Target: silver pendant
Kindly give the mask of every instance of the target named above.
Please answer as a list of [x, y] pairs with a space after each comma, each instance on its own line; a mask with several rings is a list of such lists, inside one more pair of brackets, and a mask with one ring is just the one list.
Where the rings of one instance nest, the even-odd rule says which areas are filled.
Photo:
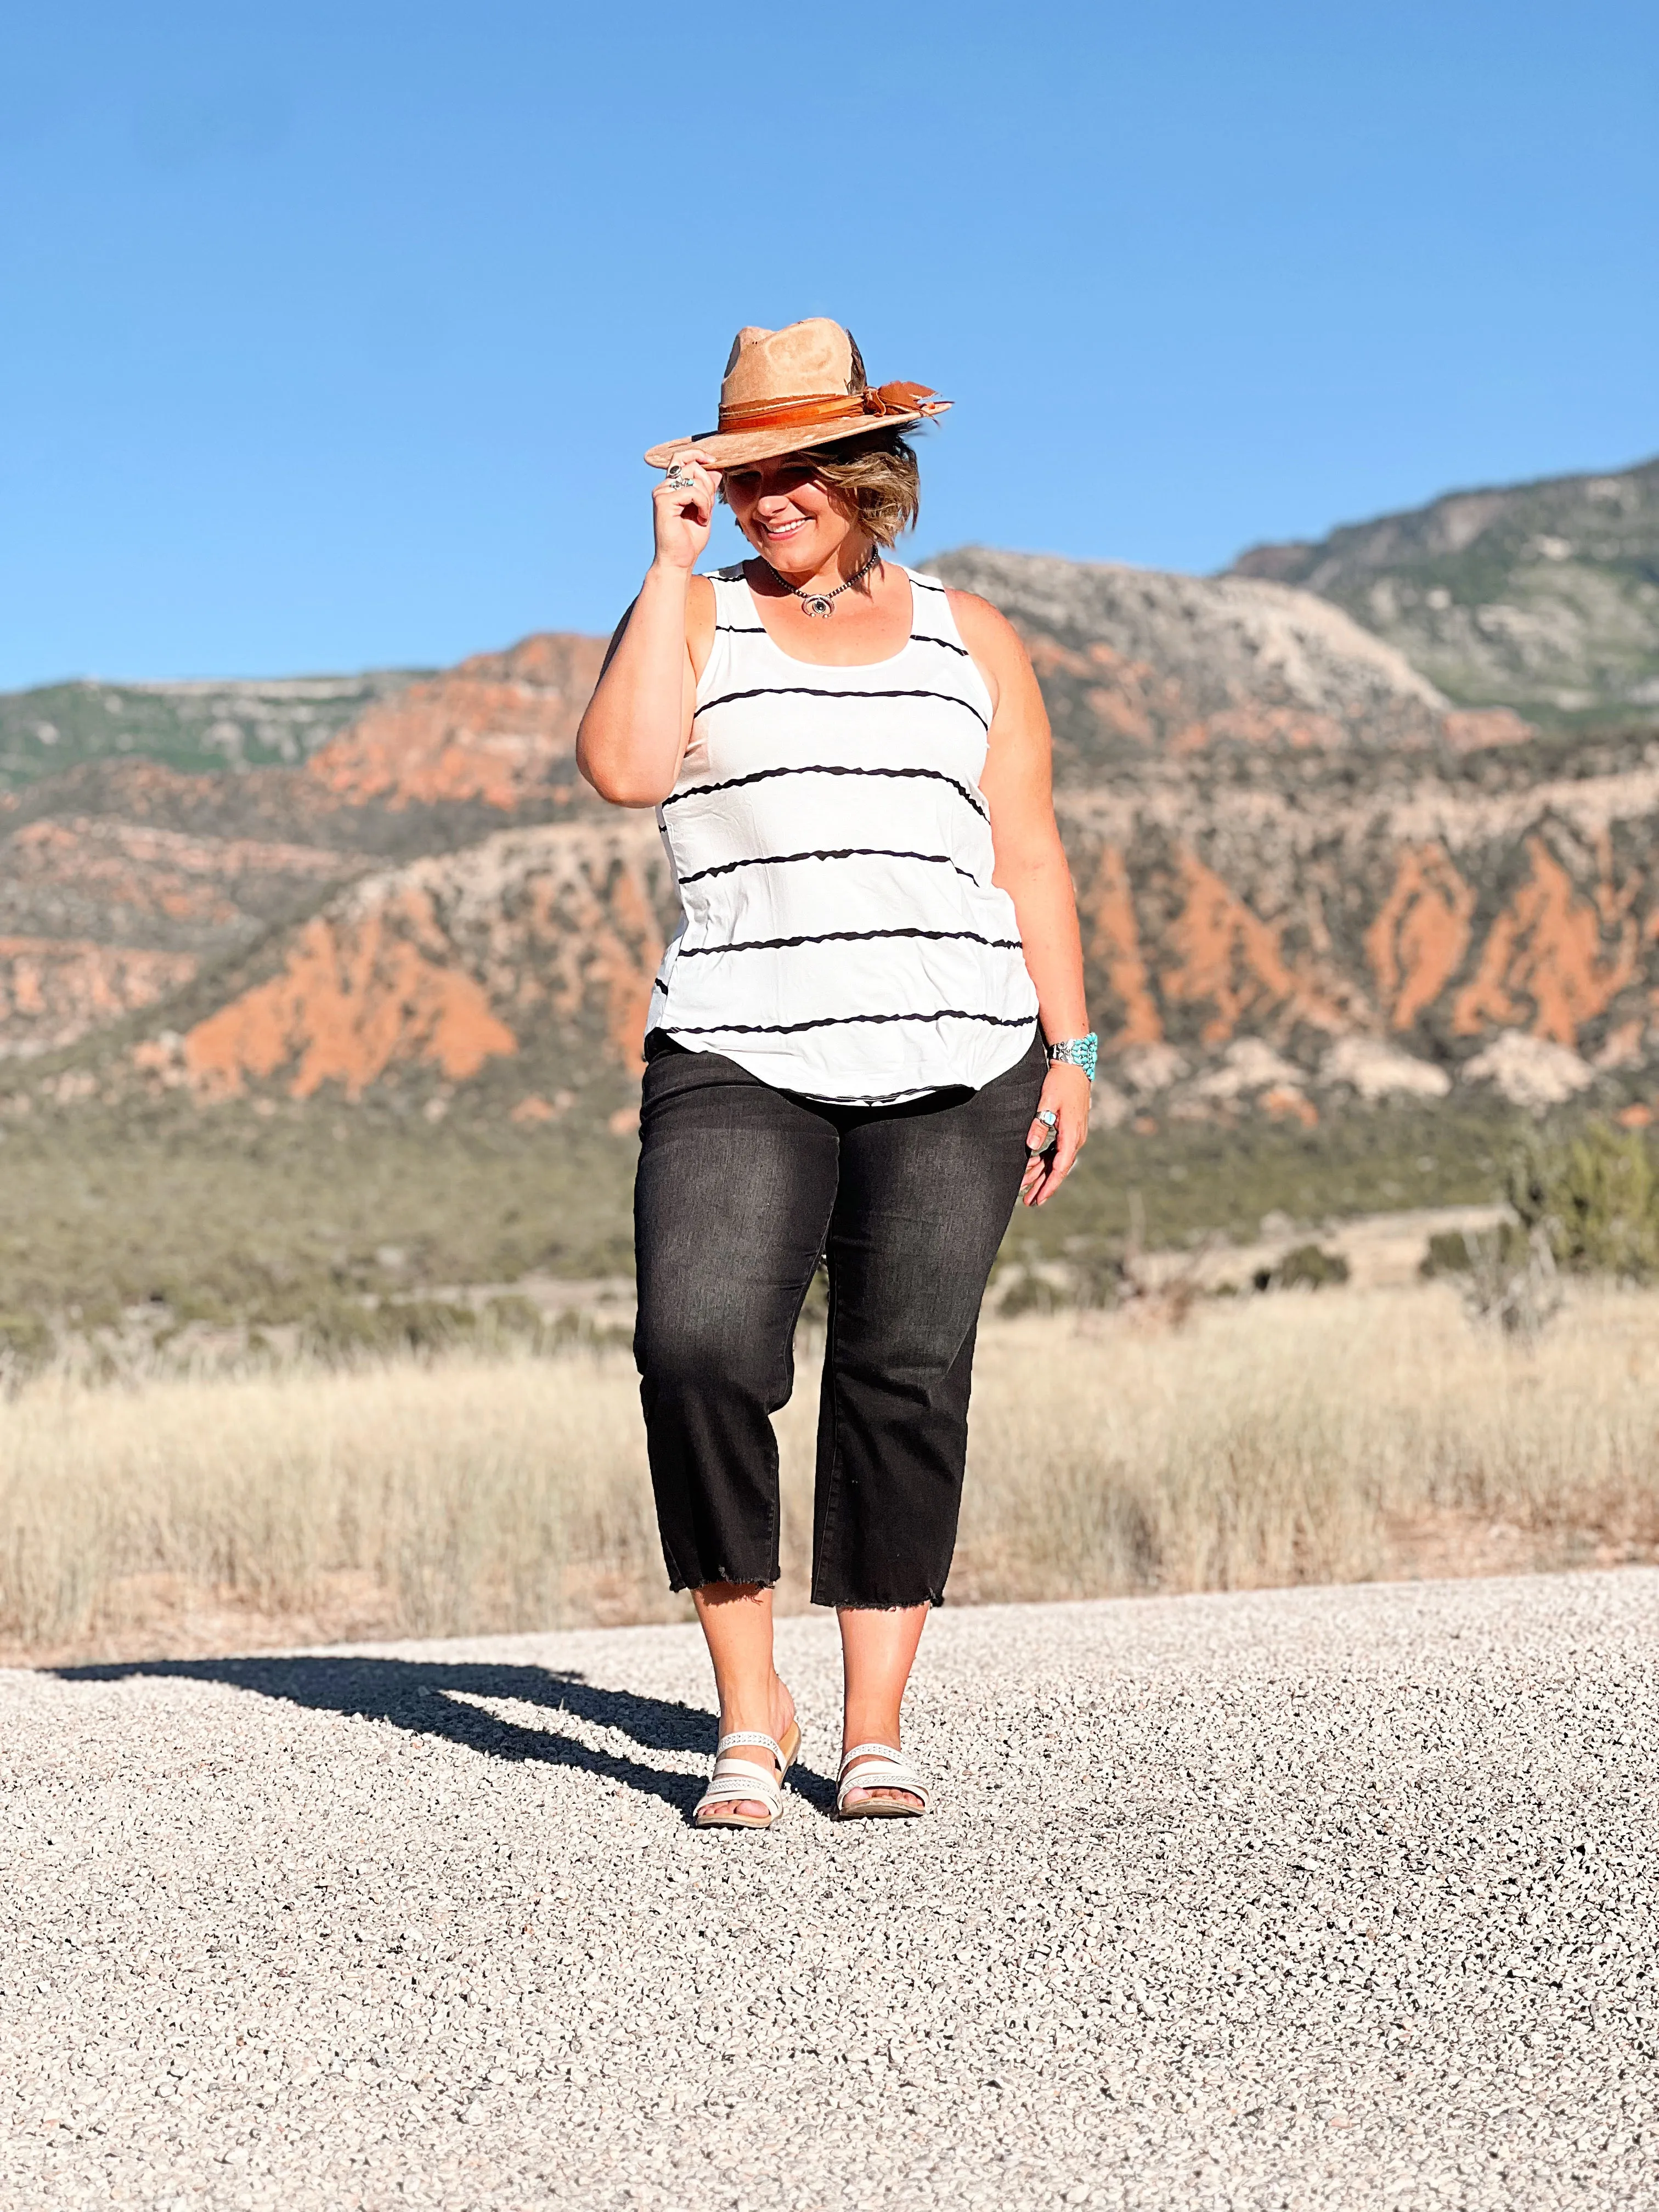
[[805, 611], [810, 617], [827, 617], [832, 614], [833, 609], [830, 597], [820, 594], [802, 595], [802, 605]]

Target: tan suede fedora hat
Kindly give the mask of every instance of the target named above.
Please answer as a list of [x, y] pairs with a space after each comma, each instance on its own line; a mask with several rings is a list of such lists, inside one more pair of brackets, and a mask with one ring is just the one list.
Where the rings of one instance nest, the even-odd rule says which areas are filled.
[[940, 412], [951, 404], [921, 385], [901, 382], [868, 387], [856, 345], [847, 330], [831, 319], [813, 317], [775, 331], [748, 325], [737, 333], [721, 385], [718, 426], [714, 430], [654, 445], [643, 458], [653, 467], [667, 467], [680, 453], [695, 447], [721, 469], [862, 434], [877, 428], [898, 428]]

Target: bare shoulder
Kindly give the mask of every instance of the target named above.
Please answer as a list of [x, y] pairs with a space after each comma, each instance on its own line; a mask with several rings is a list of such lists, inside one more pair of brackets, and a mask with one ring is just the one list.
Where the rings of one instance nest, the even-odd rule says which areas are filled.
[[[717, 618], [717, 603], [710, 579], [695, 573], [690, 577], [685, 617], [686, 646], [699, 677], [712, 648]], [[623, 612], [609, 639], [601, 673], [608, 670], [629, 630], [638, 601], [638, 594]]]
[[1024, 647], [1013, 626], [1004, 615], [989, 602], [975, 593], [946, 586], [947, 601], [964, 641], [977, 658], [981, 649], [1001, 657], [1025, 658]]
[[716, 599], [713, 582], [708, 575], [695, 573], [690, 577], [687, 603], [687, 638], [705, 629], [711, 637], [716, 617]]
[[714, 585], [707, 575], [695, 574], [690, 577], [686, 605], [685, 629], [687, 647], [695, 670], [700, 678], [714, 645], [717, 617], [717, 605]]
[[947, 587], [947, 599], [963, 642], [1000, 705], [1006, 694], [1020, 691], [1035, 682], [1030, 658], [1023, 641], [1012, 623], [992, 604], [974, 592]]

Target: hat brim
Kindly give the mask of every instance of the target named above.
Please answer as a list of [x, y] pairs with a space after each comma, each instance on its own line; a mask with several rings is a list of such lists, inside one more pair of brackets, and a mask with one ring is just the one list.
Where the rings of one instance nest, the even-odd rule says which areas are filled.
[[719, 433], [677, 438], [653, 447], [643, 457], [648, 466], [665, 469], [679, 455], [693, 448], [706, 455], [710, 464], [721, 471], [746, 463], [805, 451], [884, 429], [901, 428], [944, 411], [952, 403], [939, 401], [924, 410], [860, 416], [839, 422], [744, 432]]

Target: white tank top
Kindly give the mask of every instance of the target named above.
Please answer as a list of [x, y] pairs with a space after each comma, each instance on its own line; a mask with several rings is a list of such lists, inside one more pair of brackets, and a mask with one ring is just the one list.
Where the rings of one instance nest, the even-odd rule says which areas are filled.
[[1037, 1008], [1011, 898], [995, 885], [989, 811], [980, 789], [993, 704], [937, 580], [911, 572], [912, 634], [897, 654], [874, 665], [828, 667], [798, 661], [771, 641], [740, 568], [715, 573], [716, 633], [698, 688], [692, 734], [674, 789], [657, 814], [684, 912], [659, 970], [647, 1023], [690, 1049], [718, 1052], [774, 1087], [831, 1102], [889, 1104], [949, 1086], [981, 1087], [1021, 1060], [1033, 1036]]

